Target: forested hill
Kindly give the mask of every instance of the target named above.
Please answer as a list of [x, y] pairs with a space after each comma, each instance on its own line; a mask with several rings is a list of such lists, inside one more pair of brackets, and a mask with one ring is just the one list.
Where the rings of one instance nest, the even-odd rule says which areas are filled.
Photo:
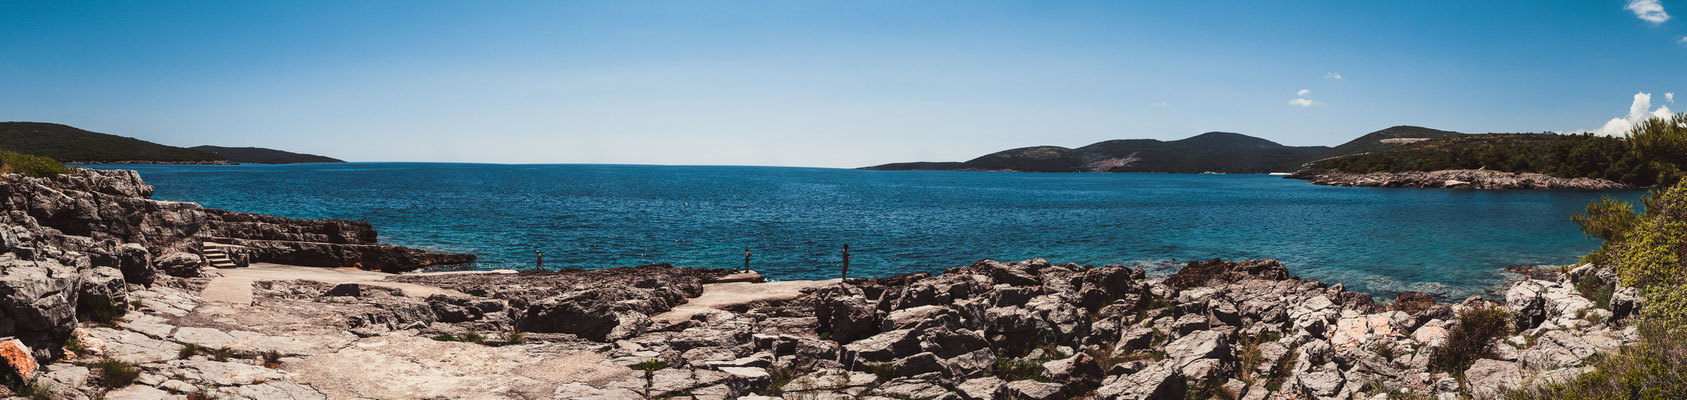
[[297, 153], [271, 149], [254, 147], [227, 147], [203, 145], [190, 148], [221, 156], [238, 163], [259, 164], [287, 164], [310, 163], [343, 163], [343, 160], [318, 155]]
[[1148, 139], [1110, 140], [1074, 149], [1056, 146], [1041, 146], [1012, 149], [986, 155], [964, 162], [920, 162], [887, 164], [863, 168], [874, 170], [963, 170], [1041, 172], [1086, 172], [1259, 173], [1293, 171], [1331, 148], [1322, 146], [1299, 147], [1282, 145], [1268, 140], [1235, 133], [1210, 132], [1186, 139], [1171, 141]]
[[0, 150], [7, 150], [25, 154], [43, 156], [68, 163], [137, 161], [146, 162], [196, 163], [227, 162], [224, 157], [196, 150], [158, 144], [137, 139], [88, 131], [60, 124], [32, 122], [0, 122]]
[[1481, 169], [1508, 172], [1533, 172], [1564, 178], [1599, 178], [1637, 186], [1651, 186], [1663, 182], [1673, 182], [1680, 173], [1675, 166], [1644, 155], [1624, 139], [1584, 134], [1543, 134], [1492, 134], [1458, 135], [1404, 144], [1383, 150], [1319, 160], [1308, 165], [1309, 170], [1333, 170], [1356, 173]]
[[1414, 126], [1401, 125], [1388, 128], [1370, 133], [1335, 147], [1321, 155], [1321, 158], [1342, 156], [1384, 150], [1401, 145], [1419, 142], [1433, 139], [1463, 135], [1462, 133]]

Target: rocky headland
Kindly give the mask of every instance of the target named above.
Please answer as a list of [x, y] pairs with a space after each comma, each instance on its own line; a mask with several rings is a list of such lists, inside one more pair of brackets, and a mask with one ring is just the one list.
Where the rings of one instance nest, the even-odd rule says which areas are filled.
[[[1638, 340], [1630, 321], [1642, 304], [1633, 289], [1620, 287], [1610, 269], [1588, 265], [1553, 276], [1518, 281], [1501, 290], [1504, 299], [1469, 298], [1449, 304], [1411, 291], [1389, 301], [1294, 276], [1276, 260], [1193, 262], [1171, 276], [1149, 276], [1139, 267], [984, 261], [946, 271], [863, 279], [761, 283], [754, 273], [654, 265], [565, 272], [389, 273], [462, 258], [376, 244], [367, 223], [281, 219], [149, 200], [150, 190], [132, 172], [83, 170], [51, 180], [9, 176], [0, 189], [8, 210], [0, 255], [0, 332], [0, 354], [15, 396], [80, 399], [235, 398], [270, 399], [432, 398], [607, 399], [669, 398], [1102, 399], [1355, 399], [1491, 397], [1504, 390], [1560, 381], [1588, 372], [1588, 360]], [[242, 265], [217, 264], [187, 255], [204, 241], [241, 247]], [[296, 260], [365, 268], [320, 268]]]
[[1450, 170], [1395, 172], [1353, 173], [1334, 170], [1307, 169], [1286, 176], [1291, 179], [1301, 179], [1317, 185], [1339, 186], [1435, 188], [1486, 189], [1565, 189], [1598, 190], [1628, 189], [1634, 186], [1604, 179], [1586, 178], [1563, 178], [1537, 173], [1518, 173], [1482, 170]]

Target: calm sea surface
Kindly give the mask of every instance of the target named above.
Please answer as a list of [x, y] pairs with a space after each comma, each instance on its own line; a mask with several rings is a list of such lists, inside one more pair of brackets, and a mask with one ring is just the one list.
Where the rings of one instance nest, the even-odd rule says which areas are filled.
[[1142, 265], [1161, 274], [1175, 271], [1178, 262], [1215, 258], [1277, 258], [1295, 274], [1385, 296], [1404, 290], [1422, 290], [1450, 299], [1481, 293], [1506, 279], [1499, 270], [1506, 265], [1572, 263], [1599, 243], [1582, 235], [1568, 218], [1601, 194], [1633, 201], [1643, 192], [1495, 191], [1323, 187], [1267, 175], [1059, 174], [973, 172], [902, 172], [774, 167], [381, 163], [273, 166], [104, 165], [95, 167], [135, 169], [156, 188], [156, 199], [196, 202], [208, 207], [300, 218], [333, 218], [371, 221], [386, 243], [479, 255], [478, 269], [531, 268], [535, 249], [545, 253], [546, 267], [600, 268], [665, 262], [679, 266], [738, 267], [746, 247], [754, 252], [752, 267], [775, 279], [835, 278], [842, 244], [852, 245], [852, 276], [877, 276], [964, 266], [981, 259], [1010, 260], [1044, 258], [1057, 263]]

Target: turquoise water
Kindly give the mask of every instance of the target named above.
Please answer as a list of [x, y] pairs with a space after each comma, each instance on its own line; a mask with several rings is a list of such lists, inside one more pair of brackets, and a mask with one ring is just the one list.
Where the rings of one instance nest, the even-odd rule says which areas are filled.
[[1041, 257], [1059, 263], [1143, 265], [1162, 274], [1176, 270], [1176, 262], [1214, 258], [1278, 258], [1295, 274], [1389, 297], [1400, 290], [1422, 290], [1450, 299], [1481, 293], [1506, 279], [1499, 270], [1508, 265], [1572, 263], [1599, 243], [1582, 235], [1568, 218], [1601, 194], [1633, 200], [1642, 192], [1494, 191], [1323, 187], [1267, 175], [1077, 174], [859, 170], [729, 166], [507, 165], [402, 163], [356, 163], [276, 166], [123, 165], [97, 167], [135, 169], [156, 188], [155, 198], [195, 202], [210, 207], [291, 217], [369, 220], [385, 241], [414, 247], [478, 254], [478, 268], [529, 268], [536, 249], [544, 252], [548, 267], [599, 268], [665, 262], [680, 266], [738, 267], [747, 246], [755, 253], [751, 266], [775, 279], [835, 278], [842, 244], [852, 245], [852, 276], [877, 276], [964, 266], [981, 259], [1016, 260]]

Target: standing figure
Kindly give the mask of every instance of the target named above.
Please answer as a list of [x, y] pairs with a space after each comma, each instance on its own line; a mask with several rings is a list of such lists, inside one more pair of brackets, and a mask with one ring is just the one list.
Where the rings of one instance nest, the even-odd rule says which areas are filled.
[[747, 272], [750, 270], [749, 267], [751, 256], [751, 252], [749, 248], [745, 248], [744, 253], [744, 262], [742, 270], [743, 272]]
[[540, 271], [545, 271], [543, 264], [543, 256], [542, 252], [535, 250], [537, 260], [536, 263], [537, 269]]
[[842, 274], [842, 278], [847, 280], [849, 264], [850, 257], [849, 250], [849, 245], [845, 244], [843, 248], [842, 254], [843, 262]]

